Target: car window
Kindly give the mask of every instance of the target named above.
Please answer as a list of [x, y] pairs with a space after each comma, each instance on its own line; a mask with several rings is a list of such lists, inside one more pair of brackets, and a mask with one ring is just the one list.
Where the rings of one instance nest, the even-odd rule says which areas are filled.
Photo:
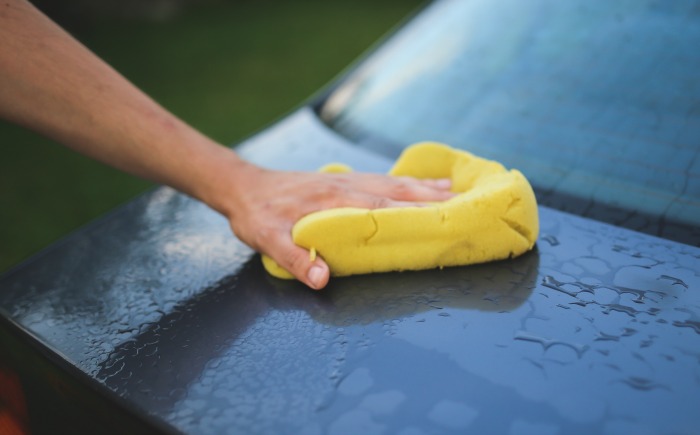
[[320, 108], [321, 117], [334, 129], [358, 143], [395, 157], [407, 144], [427, 140], [442, 141], [523, 171], [535, 187], [540, 203], [700, 246], [700, 60], [700, 2], [680, 0], [672, 2], [633, 0], [608, 2], [536, 0], [525, 2], [518, 0], [438, 1], [370, 56], [334, 90]]

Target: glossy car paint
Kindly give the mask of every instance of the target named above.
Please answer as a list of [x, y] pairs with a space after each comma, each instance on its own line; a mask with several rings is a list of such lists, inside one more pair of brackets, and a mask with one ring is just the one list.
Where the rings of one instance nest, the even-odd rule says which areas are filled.
[[470, 0], [435, 2], [388, 41], [348, 76], [321, 106], [321, 118], [359, 145], [395, 157], [407, 144], [434, 139], [520, 169], [534, 185], [540, 204], [700, 247], [700, 106], [697, 99], [700, 94], [700, 20], [698, 0], [679, 0], [662, 3], [652, 0], [613, 0], [608, 2], [533, 0]]
[[[517, 259], [472, 266], [420, 272], [380, 274], [334, 279], [324, 292], [314, 292], [295, 282], [273, 279], [264, 272], [258, 256], [232, 236], [227, 221], [203, 205], [167, 188], [158, 188], [54, 245], [0, 279], [1, 338], [16, 365], [30, 358], [43, 368], [23, 367], [24, 377], [34, 374], [54, 383], [66, 402], [93, 414], [88, 398], [98, 397], [105, 430], [120, 430], [111, 414], [132, 418], [123, 433], [148, 427], [154, 431], [198, 433], [548, 433], [696, 433], [700, 427], [700, 249], [540, 206], [541, 234], [535, 250]], [[311, 107], [304, 107], [239, 146], [238, 151], [249, 160], [271, 168], [313, 170], [331, 161], [346, 162], [358, 170], [385, 172], [393, 161], [342, 137], [323, 123]]]
[[[4, 314], [50, 349], [141, 412], [182, 432], [313, 433], [435, 433], [447, 431], [568, 433], [577, 432], [691, 432], [700, 426], [696, 406], [700, 397], [700, 279], [696, 273], [700, 249], [645, 235], [541, 207], [542, 234], [535, 250], [517, 259], [481, 265], [423, 272], [381, 274], [335, 279], [324, 293], [313, 292], [296, 283], [267, 277], [257, 256], [231, 236], [226, 221], [206, 207], [167, 188], [160, 188], [75, 234], [7, 276], [1, 281], [0, 304]], [[383, 170], [392, 163], [351, 146], [319, 122], [310, 109], [303, 109], [242, 146], [243, 155], [266, 166], [310, 169], [337, 158], [360, 169]]]

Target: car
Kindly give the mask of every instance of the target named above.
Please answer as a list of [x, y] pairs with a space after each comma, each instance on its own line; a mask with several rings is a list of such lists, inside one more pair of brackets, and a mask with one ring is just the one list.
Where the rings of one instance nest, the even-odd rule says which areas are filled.
[[337, 160], [359, 171], [386, 172], [404, 148], [419, 141], [436, 140], [521, 170], [529, 178], [539, 201], [540, 236], [534, 250], [516, 258], [475, 265], [414, 272], [396, 272], [333, 278], [323, 292], [313, 292], [298, 282], [275, 279], [264, 271], [259, 256], [232, 235], [226, 220], [202, 204], [164, 186], [147, 193], [40, 253], [0, 278], [0, 336], [5, 357], [1, 386], [11, 395], [11, 410], [33, 430], [52, 432], [71, 424], [72, 431], [193, 433], [416, 434], [449, 433], [565, 434], [578, 433], [699, 433], [700, 427], [700, 162], [700, 1], [637, 1], [433, 1], [319, 93], [279, 121], [235, 146], [250, 161], [274, 169], [313, 170]]

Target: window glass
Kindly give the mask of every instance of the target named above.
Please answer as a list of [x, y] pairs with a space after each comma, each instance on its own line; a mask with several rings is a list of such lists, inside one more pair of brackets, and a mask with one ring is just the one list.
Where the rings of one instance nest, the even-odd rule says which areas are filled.
[[[625, 1], [487, 0], [449, 1], [435, 2], [376, 51], [333, 92], [320, 109], [322, 118], [338, 131], [361, 145], [379, 149], [394, 158], [406, 144], [427, 140], [440, 141], [501, 162], [524, 172], [536, 189], [540, 202], [686, 242], [687, 232], [700, 239], [700, 55], [700, 1]], [[682, 229], [680, 235], [669, 235], [671, 225]]]

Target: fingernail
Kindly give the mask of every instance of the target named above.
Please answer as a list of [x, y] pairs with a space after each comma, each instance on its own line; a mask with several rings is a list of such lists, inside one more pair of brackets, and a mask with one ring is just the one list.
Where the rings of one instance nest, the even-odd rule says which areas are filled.
[[324, 270], [321, 266], [313, 265], [307, 273], [307, 277], [311, 285], [315, 289], [319, 289], [321, 285], [324, 275]]

